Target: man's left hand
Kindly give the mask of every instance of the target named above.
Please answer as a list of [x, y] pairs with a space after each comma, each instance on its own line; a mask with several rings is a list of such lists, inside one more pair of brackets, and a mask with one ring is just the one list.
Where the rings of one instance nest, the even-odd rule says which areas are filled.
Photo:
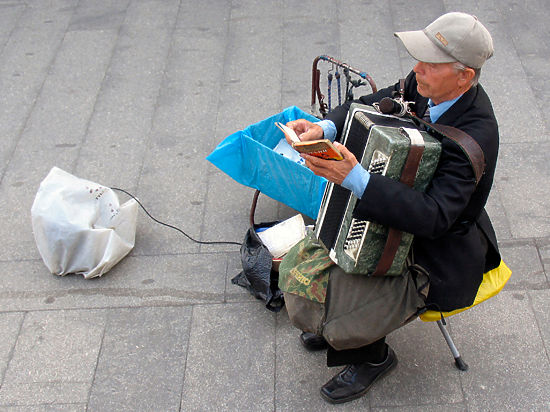
[[306, 166], [312, 170], [314, 174], [323, 177], [332, 182], [341, 185], [341, 184], [349, 173], [358, 162], [355, 156], [343, 145], [335, 141], [334, 145], [341, 153], [344, 159], [339, 161], [331, 160], [327, 160], [305, 154], [300, 155], [305, 159]]

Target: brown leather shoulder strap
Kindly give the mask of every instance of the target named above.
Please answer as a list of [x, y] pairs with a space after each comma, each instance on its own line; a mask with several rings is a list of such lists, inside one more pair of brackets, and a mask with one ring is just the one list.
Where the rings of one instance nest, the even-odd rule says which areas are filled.
[[444, 131], [445, 136], [456, 142], [462, 149], [467, 156], [474, 170], [476, 180], [476, 184], [478, 184], [484, 172], [485, 166], [485, 160], [483, 151], [477, 142], [468, 134], [454, 127], [446, 125], [432, 125], [436, 131]]
[[432, 129], [441, 135], [450, 139], [457, 143], [462, 150], [466, 155], [473, 169], [477, 186], [485, 170], [485, 160], [483, 151], [475, 139], [468, 134], [461, 130], [452, 126], [429, 123], [414, 115], [413, 118], [422, 124]]

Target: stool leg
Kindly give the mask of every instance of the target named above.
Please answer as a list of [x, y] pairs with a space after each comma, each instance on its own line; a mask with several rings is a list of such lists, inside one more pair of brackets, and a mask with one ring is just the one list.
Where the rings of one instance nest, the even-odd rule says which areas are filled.
[[460, 355], [460, 354], [453, 341], [452, 338], [444, 325], [441, 320], [437, 320], [437, 324], [445, 339], [452, 353], [455, 360], [455, 364], [458, 369], [462, 371], [466, 371], [468, 369], [468, 365], [464, 362]]

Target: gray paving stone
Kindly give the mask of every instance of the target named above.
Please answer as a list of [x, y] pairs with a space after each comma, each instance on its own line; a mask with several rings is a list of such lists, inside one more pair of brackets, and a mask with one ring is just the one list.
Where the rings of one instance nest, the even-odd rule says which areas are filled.
[[[537, 1], [530, 1], [525, 5], [511, 1], [506, 10], [506, 21], [513, 30], [511, 37], [513, 41], [521, 63], [527, 75], [528, 80], [538, 104], [540, 112], [544, 114], [546, 110], [546, 103], [550, 86], [545, 75], [549, 67], [548, 60], [543, 57], [550, 52], [550, 48], [546, 42], [537, 41], [541, 38], [547, 37], [548, 31], [544, 23], [545, 19], [544, 16], [547, 5], [545, 2]], [[549, 125], [547, 116], [543, 116], [547, 129]], [[532, 30], [533, 26], [539, 28], [536, 32]]]
[[56, 0], [48, 4], [39, 2], [25, 8], [5, 44], [1, 55], [0, 64], [0, 133], [3, 137], [4, 144], [0, 147], [0, 182], [2, 181], [13, 152], [19, 139], [19, 134], [23, 128], [39, 92], [50, 65], [62, 39], [67, 25], [72, 13], [71, 8], [75, 1]]
[[87, 401], [88, 391], [92, 381], [105, 325], [105, 312], [101, 310], [92, 311], [60, 311], [27, 313], [0, 390], [0, 405], [34, 405], [44, 403], [83, 403]]
[[[210, 233], [209, 240], [224, 240], [242, 242], [245, 234], [249, 226], [249, 213], [254, 193], [254, 190], [239, 184], [223, 173], [213, 170], [213, 174], [209, 175], [209, 184], [207, 201], [205, 207], [204, 223], [205, 227], [209, 227], [210, 222], [221, 222], [215, 226], [215, 230], [210, 229]], [[219, 250], [235, 250], [235, 246], [229, 246]], [[262, 215], [258, 212], [257, 222], [261, 222], [266, 220], [260, 220]], [[220, 216], [220, 205], [223, 205], [223, 215]], [[276, 216], [274, 216], [266, 221], [277, 220]]]
[[394, 412], [406, 410], [408, 412], [467, 412], [468, 410], [465, 404], [442, 404], [438, 405], [432, 405], [412, 406], [408, 406], [405, 408], [396, 407], [384, 408], [372, 408], [371, 411], [374, 412]]
[[1, 9], [0, 18], [0, 54], [1, 56], [4, 47], [8, 40], [10, 35], [16, 24], [19, 18], [25, 9], [25, 5], [22, 3], [16, 3], [15, 2], [4, 4], [0, 3], [0, 11]]
[[[507, 56], [497, 59], [495, 55], [495, 61], [486, 71], [492, 70], [491, 76], [485, 76], [485, 71], [479, 81], [485, 88], [493, 103], [497, 99], [499, 99], [499, 103], [495, 110], [495, 114], [499, 124], [500, 142], [505, 143], [536, 142], [546, 142], [545, 131], [545, 127], [542, 113], [537, 110], [532, 110], [536, 105], [535, 98], [527, 81], [524, 74], [518, 75], [511, 79], [511, 84], [504, 86], [498, 81], [505, 75], [512, 76], [504, 68], [506, 61], [510, 61], [511, 57]], [[530, 124], [529, 128], [522, 127], [521, 124]], [[522, 90], [522, 93], [517, 93], [518, 89]]]
[[275, 319], [273, 315], [255, 303], [250, 304], [199, 305], [194, 307], [182, 399], [181, 409], [187, 411], [220, 410], [235, 410], [258, 411], [272, 410], [274, 397]]
[[65, 35], [62, 43], [42, 88], [40, 96], [28, 121], [20, 144], [32, 148], [31, 153], [36, 153], [37, 148], [68, 149], [78, 146], [83, 140], [90, 117], [94, 108], [94, 104], [110, 60], [117, 35], [115, 30], [108, 31], [69, 32]]
[[0, 406], [0, 412], [85, 412], [87, 407], [88, 406], [84, 403], [80, 404], [53, 404], [17, 406], [5, 406], [7, 407]]
[[[224, 64], [224, 81], [220, 95], [217, 125], [217, 134], [224, 136], [241, 129], [279, 111], [281, 107], [281, 94], [280, 90], [281, 76], [280, 70], [275, 71], [274, 68], [279, 66], [282, 53], [282, 10], [279, 2], [273, 2], [267, 3], [254, 0], [243, 0], [232, 5]], [[224, 133], [224, 129], [221, 125], [229, 126], [231, 133]]]
[[224, 255], [207, 254], [199, 255], [189, 255], [126, 257], [103, 277], [86, 280], [80, 275], [69, 275], [61, 277], [50, 274], [42, 261], [9, 262], [0, 264], [4, 274], [3, 281], [0, 285], [0, 301], [4, 310], [30, 310], [76, 308], [95, 308], [127, 306], [182, 304], [224, 302], [226, 267], [226, 259]]
[[[205, 201], [206, 181], [204, 160], [196, 158], [188, 153], [184, 143], [180, 143], [175, 147], [169, 150], [161, 148], [156, 148], [150, 151], [141, 175], [139, 193], [134, 193], [150, 214], [159, 221], [177, 227], [195, 240], [210, 240], [210, 232], [201, 237], [202, 228], [201, 223], [202, 213]], [[137, 231], [140, 241], [136, 243], [133, 255], [172, 254], [186, 252], [199, 252], [200, 245], [192, 241], [179, 232], [160, 225], [153, 221], [142, 211], [139, 216]], [[177, 180], [176, 176], [186, 176], [182, 185], [174, 184]], [[159, 163], [165, 166], [161, 168], [155, 167]]]
[[490, 218], [497, 237], [497, 239], [510, 239], [512, 236], [509, 219], [502, 201], [501, 190], [498, 183], [500, 179], [499, 172], [501, 169], [497, 160], [497, 170], [489, 198], [485, 207], [486, 210]]
[[186, 2], [182, 2], [180, 6], [180, 11], [176, 25], [176, 28], [185, 30], [190, 29], [196, 30], [206, 35], [209, 33], [216, 33], [220, 30], [224, 32], [226, 30], [224, 21], [229, 19], [232, 6], [232, 2], [220, 2], [216, 0], [205, 0], [201, 3], [202, 7], [198, 7], [194, 4]]
[[[374, 2], [354, 1], [349, 3], [349, 7], [339, 9], [341, 18], [340, 25], [342, 56], [349, 60], [349, 64], [371, 75], [379, 89], [393, 84], [401, 77], [406, 74], [412, 69], [413, 65], [403, 68], [404, 74], [399, 61], [400, 50], [402, 46], [397, 43], [393, 35], [394, 31], [403, 29], [403, 27], [394, 27], [391, 2]], [[361, 92], [356, 92], [356, 97], [370, 92], [367, 87]]]
[[126, 11], [130, 2], [129, 0], [103, 0], [95, 1], [79, 2], [71, 21], [68, 30], [72, 31], [77, 30], [101, 30], [118, 29], [123, 22], [126, 16]]
[[548, 223], [549, 211], [550, 187], [547, 183], [550, 172], [546, 154], [550, 148], [547, 142], [535, 145], [527, 143], [511, 145], [505, 144], [500, 145], [499, 163], [500, 173], [498, 184], [502, 201], [509, 219], [513, 238], [522, 238], [545, 237], [550, 234], [550, 227]]
[[[486, 89], [494, 104], [495, 113], [499, 122], [501, 142], [506, 143], [515, 143], [527, 141], [538, 142], [547, 140], [539, 133], [529, 133], [529, 130], [544, 130], [544, 117], [540, 111], [536, 110], [537, 102], [524, 67], [518, 57], [518, 49], [511, 35], [520, 20], [517, 14], [510, 11], [512, 7], [517, 7], [517, 3], [510, 1], [502, 1], [488, 0], [481, 2], [473, 0], [466, 0], [461, 2], [460, 7], [453, 1], [445, 0], [446, 11], [465, 10], [477, 16], [493, 35], [495, 52], [493, 57], [488, 60], [482, 71], [481, 82]], [[529, 11], [530, 19], [536, 14], [536, 9], [521, 6], [519, 7]], [[529, 124], [530, 128], [526, 129], [520, 124]], [[506, 77], [506, 82], [502, 81]]]
[[70, 16], [73, 14], [76, 3], [74, 0], [55, 0], [49, 3], [39, 2], [23, 2], [26, 6], [25, 13], [21, 20], [18, 22], [18, 26], [31, 28], [35, 28], [39, 27], [43, 24], [51, 24], [59, 20], [64, 20], [66, 16]]
[[88, 410], [121, 411], [129, 410], [152, 411], [178, 411], [185, 367], [187, 344], [192, 311], [190, 307], [178, 307], [176, 308], [153, 308], [119, 309], [110, 311], [89, 401]]
[[[487, 67], [483, 71], [480, 82], [485, 88], [493, 103], [498, 100], [498, 105], [494, 106], [496, 115], [499, 125], [500, 139], [501, 143], [540, 142], [548, 141], [545, 135], [546, 130], [542, 112], [536, 109], [537, 103], [526, 76], [521, 65], [510, 65], [514, 60], [511, 54], [515, 52], [513, 48], [503, 44], [499, 46], [499, 53], [495, 52], [495, 56], [488, 61]], [[504, 84], [500, 81], [505, 75], [511, 81]], [[530, 124], [528, 128], [522, 127], [522, 124]]]
[[87, 176], [91, 176], [107, 185], [132, 189], [137, 182], [147, 148], [154, 110], [157, 100], [166, 58], [170, 44], [170, 38], [177, 14], [178, 6], [176, 1], [163, 2], [143, 1], [131, 3], [124, 23], [121, 28], [119, 38], [91, 120], [87, 135], [77, 162], [80, 173]]
[[537, 240], [537, 244], [547, 279], [548, 280], [550, 281], [550, 239], [540, 239], [542, 240]]
[[[467, 403], [471, 410], [526, 410], [541, 411], [546, 409], [550, 401], [550, 394], [547, 389], [550, 382], [550, 368], [542, 339], [529, 300], [529, 293], [518, 291], [503, 291], [496, 297], [451, 319], [453, 327], [454, 339], [470, 368], [468, 372], [460, 375]], [[529, 391], [517, 390], [519, 388], [529, 388]]]
[[[282, 71], [281, 87], [281, 109], [290, 106], [297, 106], [310, 113], [312, 64], [315, 57], [325, 54], [335, 57], [341, 57], [341, 51], [338, 46], [340, 35], [338, 22], [339, 18], [339, 12], [336, 2], [332, 0], [314, 1], [303, 1], [298, 8], [295, 2], [281, 2], [282, 40], [283, 47], [280, 66]], [[312, 15], [307, 11], [312, 9], [323, 11]], [[323, 92], [326, 96], [327, 92], [324, 87]], [[271, 41], [268, 46], [271, 50]], [[271, 71], [276, 71], [275, 66]]]
[[0, 330], [2, 330], [3, 338], [0, 342], [0, 386], [3, 384], [5, 373], [9, 362], [11, 358], [24, 317], [24, 313], [0, 313]]
[[533, 242], [513, 242], [508, 245], [505, 241], [500, 248], [502, 258], [507, 265], [512, 271], [512, 275], [506, 286], [506, 290], [527, 290], [548, 289], [550, 286], [546, 277], [544, 271], [539, 255], [538, 250]]
[[[418, 407], [423, 405], [454, 404], [465, 401], [459, 379], [460, 373], [453, 365], [453, 358], [435, 322], [423, 322], [418, 320], [388, 335], [388, 344], [395, 350], [399, 363], [396, 369], [371, 389], [369, 397], [371, 398], [370, 404], [374, 407], [394, 407], [399, 406], [403, 408]], [[439, 390], [441, 382], [445, 382], [445, 391]]]
[[550, 291], [545, 290], [543, 291], [532, 291], [528, 292], [536, 319], [536, 323], [543, 341], [547, 353], [550, 353], [550, 298], [549, 300]]
[[56, 60], [47, 77], [20, 139], [19, 145], [13, 154], [9, 169], [6, 172], [1, 190], [8, 189], [10, 194], [4, 197], [7, 207], [0, 209], [0, 215], [7, 221], [0, 230], [0, 234], [5, 240], [0, 256], [4, 259], [14, 258], [19, 259], [29, 258], [29, 251], [34, 251], [34, 240], [31, 230], [30, 210], [40, 183], [54, 165], [71, 172], [72, 165], [78, 154], [78, 147], [83, 138], [106, 67], [110, 54], [109, 48], [114, 44], [114, 34], [105, 32], [79, 32], [67, 34], [56, 56]]
[[[277, 318], [276, 351], [276, 384], [275, 411], [330, 411], [341, 410], [341, 406], [329, 404], [322, 399], [318, 389], [343, 368], [327, 368], [326, 363], [326, 351], [308, 352], [299, 342], [300, 331], [291, 325], [286, 310], [283, 310]], [[369, 410], [369, 397], [367, 396], [357, 401], [346, 404], [346, 411]]]
[[52, 311], [27, 313], [5, 377], [7, 381], [18, 383], [36, 383], [56, 381], [63, 382], [90, 382], [93, 376], [97, 356], [105, 322], [105, 313], [101, 310], [89, 311]]
[[[225, 8], [216, 8], [222, 13], [213, 20], [211, 27], [196, 27], [202, 20], [201, 12], [205, 8], [193, 8], [193, 10], [184, 9], [180, 15], [185, 24], [185, 28], [176, 29], [173, 34], [171, 47], [167, 62], [166, 72], [155, 114], [153, 129], [159, 136], [173, 136], [199, 150], [198, 155], [207, 154], [211, 144], [215, 141], [215, 129], [218, 105], [218, 93], [224, 66], [218, 63], [224, 59], [226, 40]], [[200, 104], [196, 99], [200, 96]], [[201, 64], [197, 65], [198, 60]]]
[[[178, 23], [182, 28], [174, 31], [170, 55], [167, 62], [166, 75], [161, 89], [153, 123], [153, 133], [151, 137], [151, 147], [147, 154], [140, 179], [140, 198], [145, 204], [149, 205], [166, 219], [184, 230], [196, 239], [210, 240], [213, 224], [207, 224], [204, 230], [201, 223], [206, 196], [208, 163], [204, 158], [210, 153], [214, 143], [217, 97], [222, 68], [217, 62], [223, 60], [225, 41], [225, 17], [228, 12], [222, 8], [193, 7], [189, 4], [184, 4]], [[143, 228], [144, 233], [151, 242], [147, 244], [147, 251], [137, 248], [136, 253], [173, 253], [177, 251], [197, 251], [199, 246], [191, 242], [181, 242], [181, 236], [174, 231], [172, 236], [154, 230], [149, 225]], [[207, 100], [197, 105], [197, 96], [204, 96]], [[203, 27], [208, 20], [212, 26]], [[204, 62], [197, 66], [196, 61]], [[179, 184], [174, 186], [175, 178]]]
[[[150, 0], [50, 1], [0, 0], [0, 137], [0, 216], [2, 220], [0, 258], [0, 330], [0, 411], [62, 411], [151, 409], [164, 410], [323, 410], [426, 411], [548, 410], [548, 293], [550, 251], [547, 156], [550, 124], [545, 112], [550, 93], [548, 75], [548, 8], [545, 0], [429, 0], [422, 3], [395, 0], [391, 2], [321, 0], [264, 2], [253, 0], [187, 2]], [[102, 278], [88, 281], [79, 276], [58, 277], [48, 274], [33, 243], [29, 211], [39, 183], [54, 164], [88, 179], [134, 191], [155, 216], [181, 227], [202, 240], [241, 240], [248, 227], [248, 214], [254, 190], [240, 186], [203, 159], [226, 136], [294, 104], [309, 112], [312, 58], [328, 53], [370, 73], [381, 88], [408, 73], [415, 63], [392, 33], [421, 28], [445, 11], [462, 10], [476, 14], [494, 35], [495, 55], [483, 70], [482, 83], [491, 96], [500, 125], [502, 147], [494, 188], [487, 207], [495, 225], [504, 260], [515, 273], [501, 295], [450, 320], [451, 330], [471, 370], [463, 374], [454, 369], [450, 353], [434, 324], [415, 322], [387, 338], [399, 357], [400, 365], [365, 397], [337, 408], [322, 401], [317, 391], [339, 368], [326, 368], [324, 353], [309, 354], [301, 347], [285, 313], [271, 314], [260, 301], [229, 281], [242, 269], [237, 245], [198, 246], [177, 233], [152, 222], [140, 211], [136, 246], [129, 256]], [[256, 212], [256, 221], [278, 220], [295, 214], [291, 209], [263, 196]], [[99, 345], [106, 323], [107, 329], [102, 350]], [[35, 332], [34, 325], [44, 326], [42, 334]]]
[[87, 401], [90, 383], [72, 382], [49, 382], [27, 383], [19, 383], [7, 382], [0, 390], [0, 407], [7, 406], [20, 407], [24, 407], [23, 410], [28, 410], [29, 406], [39, 408], [43, 405], [47, 404], [52, 406], [53, 410], [57, 410], [55, 405], [62, 404], [83, 404]]

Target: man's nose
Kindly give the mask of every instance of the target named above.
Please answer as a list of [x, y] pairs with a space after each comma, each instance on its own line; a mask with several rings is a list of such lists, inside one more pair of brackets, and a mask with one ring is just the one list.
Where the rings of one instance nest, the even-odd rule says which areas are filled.
[[414, 72], [417, 73], [422, 72], [424, 68], [422, 62], [418, 61], [420, 62], [417, 62], [413, 69]]

